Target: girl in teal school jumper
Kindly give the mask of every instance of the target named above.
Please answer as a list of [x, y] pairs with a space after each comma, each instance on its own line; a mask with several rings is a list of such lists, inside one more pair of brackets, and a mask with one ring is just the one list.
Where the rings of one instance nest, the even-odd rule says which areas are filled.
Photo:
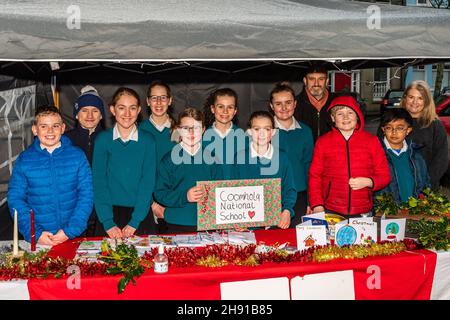
[[165, 219], [167, 228], [164, 233], [172, 233], [193, 232], [197, 230], [197, 203], [203, 198], [203, 193], [202, 188], [196, 186], [197, 181], [221, 180], [223, 177], [220, 165], [216, 164], [209, 154], [202, 146], [202, 135], [204, 131], [204, 117], [202, 112], [194, 108], [188, 108], [179, 114], [176, 129], [180, 136], [180, 143], [173, 147], [172, 151], [164, 155], [158, 167], [155, 194], [156, 201], [162, 204], [165, 208], [163, 215], [156, 216]]
[[212, 93], [205, 106], [204, 110], [207, 129], [203, 136], [203, 143], [207, 151], [211, 152], [221, 166], [223, 173], [224, 179], [232, 179], [234, 156], [237, 151], [245, 148], [245, 139], [248, 138], [243, 130], [238, 127], [235, 123], [238, 110], [238, 98], [236, 92], [229, 88], [222, 88], [216, 90]]
[[[171, 130], [174, 121], [170, 114], [169, 108], [172, 104], [173, 99], [169, 85], [161, 81], [157, 80], [152, 82], [149, 86], [147, 94], [147, 102], [151, 113], [148, 120], [144, 120], [139, 126], [142, 130], [150, 133], [156, 141], [156, 162], [158, 167], [162, 157], [167, 153], [170, 152], [175, 144], [171, 139]], [[160, 216], [164, 214], [165, 207], [155, 201], [153, 195], [153, 199], [151, 207], [152, 211], [155, 216]], [[157, 219], [158, 231], [161, 232], [165, 227], [165, 223], [163, 219]]]
[[301, 216], [305, 215], [307, 210], [307, 180], [309, 168], [311, 163], [314, 144], [313, 139], [312, 131], [306, 124], [299, 122], [293, 117], [297, 103], [294, 90], [286, 83], [280, 83], [275, 85], [270, 94], [270, 107], [275, 116], [275, 126], [278, 130], [273, 142], [278, 143], [279, 148], [286, 152], [293, 171], [295, 186], [297, 193], [297, 200], [294, 207], [295, 214], [291, 222], [290, 227], [294, 227], [301, 222]]
[[114, 127], [100, 133], [96, 139], [93, 156], [93, 179], [95, 208], [100, 221], [109, 237], [114, 238], [130, 237], [134, 234], [146, 234], [155, 233], [155, 226], [153, 215], [150, 210], [151, 196], [154, 190], [156, 171], [156, 144], [152, 135], [138, 128], [136, 122], [141, 109], [139, 96], [133, 89], [122, 87], [116, 91], [110, 104], [110, 110], [116, 121]]
[[280, 220], [278, 224], [278, 228], [287, 229], [290, 225], [291, 219], [294, 215], [294, 207], [297, 195], [292, 169], [288, 156], [284, 151], [279, 149], [276, 144], [272, 146], [271, 141], [275, 133], [275, 124], [273, 116], [268, 111], [258, 111], [251, 114], [248, 124], [248, 133], [251, 137], [251, 143], [246, 149], [238, 152], [235, 158], [234, 177], [237, 179], [250, 179], [281, 178], [281, 205]]

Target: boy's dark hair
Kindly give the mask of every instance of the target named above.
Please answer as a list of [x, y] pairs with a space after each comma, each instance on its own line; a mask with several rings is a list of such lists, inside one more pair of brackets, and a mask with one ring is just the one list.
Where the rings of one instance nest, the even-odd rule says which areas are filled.
[[37, 120], [40, 116], [44, 116], [52, 114], [54, 114], [58, 115], [62, 118], [61, 114], [58, 108], [54, 106], [51, 106], [45, 105], [37, 108], [35, 112], [34, 124], [37, 124]]
[[247, 126], [249, 128], [251, 128], [252, 124], [252, 121], [257, 118], [266, 118], [270, 120], [272, 124], [272, 128], [275, 128], [275, 123], [273, 115], [270, 112], [266, 111], [256, 111], [252, 113], [248, 121]]
[[383, 115], [380, 122], [380, 127], [384, 127], [385, 126], [389, 123], [393, 121], [401, 120], [405, 120], [410, 128], [411, 127], [413, 126], [413, 119], [409, 113], [405, 109], [401, 108], [395, 108], [393, 109], [387, 110]]

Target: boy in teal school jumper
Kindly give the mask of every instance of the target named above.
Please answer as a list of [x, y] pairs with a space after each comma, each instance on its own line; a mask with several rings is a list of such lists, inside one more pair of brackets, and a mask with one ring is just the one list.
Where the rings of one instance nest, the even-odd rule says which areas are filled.
[[290, 226], [291, 218], [294, 217], [294, 207], [296, 202], [297, 194], [292, 169], [287, 154], [283, 151], [270, 143], [275, 133], [274, 126], [275, 125], [273, 116], [268, 111], [256, 111], [251, 116], [248, 125], [252, 141], [249, 147], [244, 150], [238, 152], [235, 157], [234, 175], [235, 179], [250, 179], [281, 178], [281, 211], [280, 215], [281, 219], [278, 225], [279, 228], [285, 229]]
[[278, 129], [272, 143], [274, 144], [278, 143], [279, 148], [284, 151], [287, 155], [292, 168], [297, 194], [297, 200], [294, 209], [295, 214], [291, 222], [290, 228], [294, 227], [301, 222], [301, 216], [305, 215], [307, 210], [307, 182], [309, 167], [311, 163], [314, 144], [312, 132], [310, 128], [305, 124], [297, 121], [294, 117], [295, 108], [297, 103], [294, 90], [287, 83], [280, 83], [275, 86], [270, 95], [270, 107], [274, 114], [275, 126]]
[[153, 137], [136, 126], [136, 120], [141, 108], [138, 95], [134, 90], [127, 88], [119, 88], [116, 92], [110, 107], [111, 113], [115, 116], [116, 122], [114, 127], [99, 134], [95, 143], [93, 162], [93, 173], [95, 208], [100, 221], [109, 237], [114, 238], [129, 237], [136, 233], [141, 234], [155, 233], [153, 214], [148, 214], [151, 203], [151, 195], [154, 189], [156, 170], [156, 149]]
[[223, 172], [224, 179], [231, 179], [233, 174], [234, 156], [237, 151], [244, 149], [248, 137], [242, 129], [237, 126], [234, 122], [238, 109], [237, 105], [238, 99], [236, 92], [229, 88], [221, 88], [212, 93], [205, 106], [204, 111], [207, 129], [203, 136], [203, 143], [206, 151], [211, 153], [211, 155], [217, 159], [218, 164], [220, 164]]
[[167, 228], [164, 233], [171, 233], [194, 232], [197, 230], [197, 203], [203, 198], [203, 192], [201, 187], [196, 186], [197, 181], [219, 180], [223, 178], [220, 165], [215, 164], [213, 159], [205, 155], [204, 149], [201, 142], [204, 130], [203, 123], [204, 119], [202, 113], [196, 109], [192, 108], [188, 108], [179, 115], [177, 129], [181, 138], [181, 142], [174, 147], [171, 152], [167, 153], [162, 159], [158, 168], [157, 181], [155, 192], [155, 197], [158, 202], [162, 204], [165, 208], [163, 215], [156, 215], [160, 218], [164, 218]]
[[387, 193], [391, 194], [396, 202], [400, 204], [407, 201], [409, 197], [418, 197], [425, 188], [430, 188], [431, 184], [426, 163], [419, 151], [413, 142], [407, 141], [407, 137], [413, 129], [413, 120], [410, 114], [404, 109], [399, 108], [386, 111], [381, 119], [380, 126], [384, 135], [382, 142], [390, 168], [391, 180], [388, 186], [376, 193], [376, 195]]

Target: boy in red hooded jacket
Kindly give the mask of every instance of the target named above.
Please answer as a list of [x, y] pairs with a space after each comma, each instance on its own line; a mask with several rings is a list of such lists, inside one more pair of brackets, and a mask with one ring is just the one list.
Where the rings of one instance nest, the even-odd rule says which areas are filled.
[[334, 99], [328, 109], [334, 124], [333, 130], [319, 138], [315, 146], [309, 173], [308, 190], [310, 206], [314, 213], [325, 211], [347, 216], [358, 216], [371, 213], [373, 204], [373, 192], [383, 188], [390, 183], [389, 167], [382, 147], [377, 137], [364, 130], [364, 119], [358, 104], [352, 96], [342, 96]]

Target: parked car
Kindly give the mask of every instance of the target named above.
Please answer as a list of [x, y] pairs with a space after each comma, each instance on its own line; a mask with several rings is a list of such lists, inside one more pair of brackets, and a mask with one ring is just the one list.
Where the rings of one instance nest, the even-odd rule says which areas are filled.
[[389, 89], [382, 100], [380, 106], [380, 115], [382, 116], [386, 110], [394, 108], [399, 108], [400, 106], [400, 101], [403, 95], [403, 90]]
[[436, 108], [436, 112], [438, 115], [440, 120], [444, 126], [448, 135], [450, 135], [450, 95], [441, 95], [435, 100]]
[[442, 95], [450, 95], [450, 86], [447, 86], [443, 88], [441, 92]]

